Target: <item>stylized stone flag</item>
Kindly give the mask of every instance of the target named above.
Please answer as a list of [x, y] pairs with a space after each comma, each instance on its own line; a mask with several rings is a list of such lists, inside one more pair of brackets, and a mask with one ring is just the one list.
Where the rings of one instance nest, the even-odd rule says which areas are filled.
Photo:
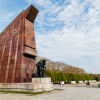
[[38, 11], [32, 4], [30, 7], [20, 13], [0, 34], [0, 83], [16, 83], [31, 82], [32, 76], [35, 72], [35, 58], [37, 55], [36, 50], [35, 37], [34, 28], [33, 24], [36, 17], [38, 13]]

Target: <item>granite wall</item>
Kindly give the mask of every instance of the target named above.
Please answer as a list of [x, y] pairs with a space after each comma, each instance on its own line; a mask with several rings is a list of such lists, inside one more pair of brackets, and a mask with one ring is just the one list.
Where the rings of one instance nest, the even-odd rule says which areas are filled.
[[0, 83], [20, 83], [31, 82], [32, 80], [32, 74], [36, 73], [35, 72], [35, 57], [37, 56], [36, 49], [35, 39], [34, 28], [34, 24], [33, 24], [36, 17], [38, 13], [38, 10], [32, 5], [25, 10], [20, 13], [9, 25], [5, 28], [3, 32], [0, 33]]

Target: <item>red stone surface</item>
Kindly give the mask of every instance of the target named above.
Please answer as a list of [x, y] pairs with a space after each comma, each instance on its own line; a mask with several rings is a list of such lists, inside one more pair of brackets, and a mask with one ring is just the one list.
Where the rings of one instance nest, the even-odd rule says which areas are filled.
[[38, 10], [33, 6], [31, 5], [29, 8], [23, 11], [8, 25], [2, 33], [0, 33], [0, 83], [16, 83], [31, 82], [32, 76], [35, 72], [35, 57], [37, 56], [36, 49], [35, 39], [34, 28], [33, 23], [35, 19], [37, 14], [38, 14]]

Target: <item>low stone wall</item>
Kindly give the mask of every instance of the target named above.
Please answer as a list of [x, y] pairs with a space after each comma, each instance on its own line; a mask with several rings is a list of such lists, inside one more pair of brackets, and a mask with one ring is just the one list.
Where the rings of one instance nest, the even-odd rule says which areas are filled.
[[0, 90], [5, 90], [18, 91], [25, 91], [38, 92], [49, 91], [53, 89], [53, 84], [51, 82], [51, 78], [34, 78], [31, 80], [39, 80], [37, 81], [33, 81], [33, 83], [0, 83]]

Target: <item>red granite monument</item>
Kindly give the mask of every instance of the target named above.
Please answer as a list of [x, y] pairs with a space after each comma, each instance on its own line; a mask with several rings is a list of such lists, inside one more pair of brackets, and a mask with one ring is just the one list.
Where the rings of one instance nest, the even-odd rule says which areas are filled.
[[0, 34], [0, 83], [20, 83], [31, 82], [32, 80], [32, 74], [36, 73], [35, 70], [35, 63], [36, 59], [35, 59], [37, 55], [36, 50], [35, 37], [34, 28], [33, 24], [36, 17], [38, 13], [38, 11], [32, 4], [30, 7], [20, 13]]

